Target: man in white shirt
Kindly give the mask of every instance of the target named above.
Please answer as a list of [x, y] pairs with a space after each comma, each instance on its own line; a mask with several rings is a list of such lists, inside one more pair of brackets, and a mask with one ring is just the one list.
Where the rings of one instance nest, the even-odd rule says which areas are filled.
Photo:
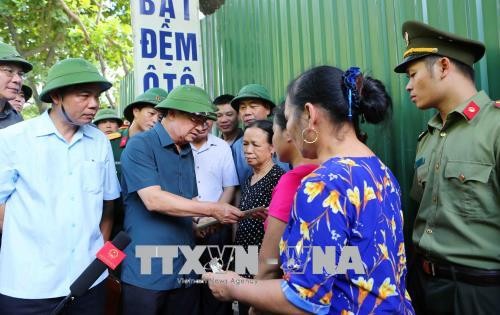
[[[198, 199], [202, 201], [216, 201], [230, 203], [233, 199], [238, 183], [238, 179], [234, 162], [229, 144], [225, 141], [211, 134], [213, 121], [207, 120], [204, 125], [202, 131], [190, 145], [193, 153], [198, 193]], [[206, 284], [201, 285], [201, 300], [200, 315], [207, 315], [211, 314], [222, 315], [227, 315], [232, 314], [231, 303], [220, 301], [214, 298], [210, 290]], [[230, 245], [232, 240], [232, 233], [231, 226], [220, 226], [215, 233], [208, 235], [201, 239], [196, 240], [198, 245], [219, 245], [221, 252], [224, 245]], [[204, 265], [210, 261], [209, 255], [205, 254], [201, 257], [200, 262]], [[205, 217], [200, 220], [206, 220]]]

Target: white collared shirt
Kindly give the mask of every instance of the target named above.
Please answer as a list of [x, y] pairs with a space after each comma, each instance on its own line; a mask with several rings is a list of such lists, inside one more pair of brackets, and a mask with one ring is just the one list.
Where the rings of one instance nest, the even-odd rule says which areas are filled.
[[[0, 293], [11, 297], [29, 299], [53, 298], [67, 295], [71, 284], [95, 258], [96, 253], [104, 243], [99, 226], [103, 208], [103, 200], [112, 200], [119, 197], [120, 188], [116, 175], [111, 146], [105, 135], [96, 128], [89, 125], [81, 126], [68, 144], [55, 127], [47, 112], [40, 116], [9, 127], [0, 131], [0, 203], [6, 203], [0, 259]], [[106, 272], [95, 283], [100, 283], [106, 276]]]
[[202, 201], [218, 201], [225, 187], [238, 186], [238, 179], [230, 147], [225, 141], [209, 133], [207, 141], [197, 150], [192, 143], [191, 146], [193, 153], [195, 165], [195, 170], [198, 192], [198, 199]]

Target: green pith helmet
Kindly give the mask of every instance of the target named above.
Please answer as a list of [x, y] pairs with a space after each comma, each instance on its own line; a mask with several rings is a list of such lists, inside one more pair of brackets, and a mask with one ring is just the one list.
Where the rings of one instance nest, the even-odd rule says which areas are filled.
[[166, 90], [159, 88], [150, 88], [145, 92], [135, 98], [133, 102], [129, 104], [125, 107], [123, 112], [126, 119], [130, 122], [132, 122], [134, 118], [133, 113], [133, 109], [136, 107], [140, 107], [149, 106], [153, 107], [157, 105], [167, 97], [168, 93]]
[[123, 121], [117, 114], [115, 110], [108, 108], [104, 108], [106, 109], [101, 109], [97, 112], [93, 122], [96, 126], [100, 121], [107, 120], [115, 120], [118, 124], [120, 127], [123, 123]]
[[397, 73], [404, 73], [410, 62], [431, 55], [437, 55], [452, 58], [472, 67], [474, 63], [481, 59], [485, 51], [485, 46], [480, 42], [462, 37], [451, 33], [440, 30], [418, 21], [408, 21], [403, 24], [402, 29], [403, 37], [406, 43], [406, 49], [403, 55], [403, 61], [393, 70]]
[[25, 101], [26, 102], [31, 98], [32, 94], [32, 89], [28, 86], [23, 84], [22, 87], [22, 91], [24, 95]]
[[9, 45], [2, 42], [0, 42], [0, 62], [10, 62], [19, 64], [23, 69], [24, 72], [28, 72], [32, 70], [33, 66], [27, 61], [23, 58], [21, 56], [14, 47]]
[[155, 108], [159, 110], [164, 109], [174, 109], [205, 117], [211, 120], [216, 120], [215, 111], [209, 96], [204, 90], [196, 86], [190, 85], [182, 85], [173, 89], [169, 94], [166, 99], [159, 103]]
[[276, 104], [272, 101], [268, 91], [265, 87], [259, 84], [248, 84], [241, 88], [237, 95], [231, 102], [231, 106], [238, 112], [240, 103], [242, 100], [251, 99], [257, 99], [262, 101], [270, 107], [271, 113]]
[[68, 58], [57, 63], [51, 67], [48, 73], [46, 84], [41, 93], [40, 94], [40, 100], [47, 103], [51, 103], [50, 92], [54, 91], [60, 88], [79, 84], [94, 83], [99, 84], [102, 92], [111, 88], [112, 84], [101, 75], [96, 68], [96, 67], [86, 60], [79, 58]]

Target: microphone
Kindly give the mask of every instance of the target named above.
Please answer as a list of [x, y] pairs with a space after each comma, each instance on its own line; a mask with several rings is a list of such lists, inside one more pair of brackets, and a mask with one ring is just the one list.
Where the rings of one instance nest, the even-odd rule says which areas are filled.
[[51, 315], [59, 314], [69, 300], [73, 300], [77, 297], [81, 297], [108, 267], [115, 269], [121, 262], [125, 258], [125, 254], [121, 252], [131, 241], [130, 237], [125, 232], [121, 231], [115, 236], [112, 242], [106, 242], [104, 246], [98, 252], [95, 259], [70, 286], [70, 294], [61, 301]]

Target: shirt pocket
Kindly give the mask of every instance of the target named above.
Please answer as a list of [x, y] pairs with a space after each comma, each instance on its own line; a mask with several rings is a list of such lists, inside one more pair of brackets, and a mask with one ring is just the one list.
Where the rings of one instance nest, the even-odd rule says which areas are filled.
[[428, 163], [425, 163], [417, 168], [415, 172], [413, 182], [410, 193], [411, 198], [416, 201], [419, 202], [421, 201], [425, 187], [428, 181], [428, 177], [429, 173], [428, 168], [429, 168]]
[[84, 161], [82, 164], [82, 173], [83, 187], [84, 191], [89, 193], [96, 194], [103, 192], [104, 174], [104, 162], [96, 161]]
[[483, 191], [488, 191], [487, 187], [493, 165], [472, 161], [448, 161], [446, 165], [444, 176], [446, 181], [445, 192], [445, 196], [456, 205], [454, 210], [464, 217], [477, 218], [484, 218], [488, 214], [484, 208], [481, 196]]

